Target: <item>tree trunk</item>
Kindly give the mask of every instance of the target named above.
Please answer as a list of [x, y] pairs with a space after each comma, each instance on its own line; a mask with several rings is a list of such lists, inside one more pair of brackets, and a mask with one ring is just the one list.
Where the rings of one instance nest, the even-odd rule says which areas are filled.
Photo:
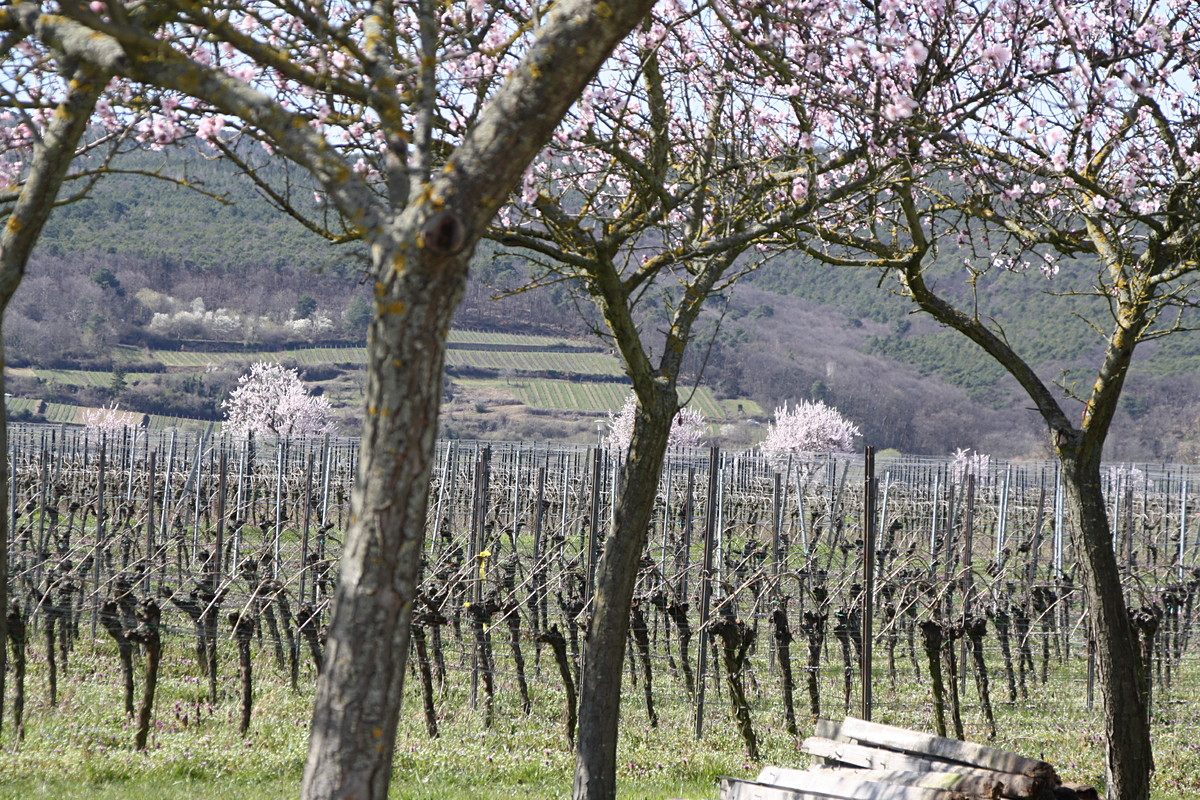
[[[7, 616], [7, 635], [12, 648], [13, 658], [12, 668], [15, 685], [12, 704], [13, 720], [19, 742], [23, 740], [25, 731], [24, 722], [25, 681], [26, 665], [26, 640], [27, 630], [24, 616], [19, 605], [14, 603]], [[4, 688], [0, 684], [0, 692]]]
[[642, 668], [644, 693], [649, 723], [652, 728], [658, 728], [658, 718], [654, 706], [652, 684], [652, 668], [650, 650], [649, 632], [644, 613], [639, 602], [635, 602], [633, 606], [631, 623], [633, 636], [639, 652]]
[[615, 795], [616, 749], [622, 670], [629, 627], [633, 592], [655, 502], [670, 429], [677, 405], [674, 386], [655, 385], [654, 408], [639, 403], [631, 446], [626, 460], [612, 523], [597, 570], [596, 585], [592, 599], [592, 614], [587, 628], [580, 694], [580, 723], [573, 794], [576, 800], [611, 800]]
[[793, 737], [798, 736], [794, 707], [794, 684], [790, 651], [790, 643], [794, 640], [789, 628], [786, 613], [786, 598], [783, 598], [772, 611], [772, 622], [774, 626], [777, 645], [777, 652], [781, 675], [786, 727], [789, 734]]
[[108, 600], [102, 604], [99, 614], [99, 620], [101, 625], [117, 644], [123, 682], [123, 706], [126, 714], [131, 717], [135, 712], [133, 704], [134, 691], [133, 660], [133, 647], [125, 632], [117, 603], [113, 600]]
[[577, 721], [577, 697], [572, 668], [567, 651], [566, 641], [557, 625], [552, 625], [537, 635], [542, 642], [550, 646], [560, 673], [566, 696], [566, 737], [569, 746], [574, 746]]
[[391, 306], [379, 299], [369, 338], [365, 418], [351, 511], [316, 697], [303, 794], [304, 798], [386, 798], [409, 646], [409, 624], [416, 594], [441, 387], [445, 336], [465, 278], [465, 256], [430, 275], [430, 266], [418, 264], [419, 250], [405, 271], [400, 253], [375, 267], [378, 273], [405, 278]]
[[[988, 729], [988, 740], [994, 740], [997, 734], [996, 725], [990, 697], [990, 690], [984, 651], [983, 638], [986, 632], [986, 619], [982, 617], [975, 617], [965, 624], [965, 633], [969, 637], [977, 691]], [[967, 669], [965, 663], [962, 669]]]
[[1065, 501], [1077, 537], [1076, 545], [1083, 554], [1083, 585], [1096, 640], [1096, 662], [1103, 705], [1107, 746], [1106, 754], [1107, 796], [1112, 800], [1147, 800], [1150, 795], [1150, 774], [1153, 764], [1148, 709], [1139, 685], [1139, 653], [1137, 639], [1122, 592], [1119, 571], [1103, 497], [1099, 453], [1083, 455], [1064, 449], [1059, 450]]
[[[357, 476], [333, 608], [323, 670], [318, 683], [302, 796], [306, 800], [354, 797], [360, 800], [383, 800], [387, 797], [409, 644], [409, 630], [421, 559], [429, 480], [433, 462], [447, 336], [455, 308], [462, 295], [473, 248], [563, 116], [616, 45], [646, 15], [652, 0], [612, 0], [606, 3], [565, 0], [546, 14], [518, 64], [442, 167], [405, 197], [393, 196], [393, 212], [379, 215], [377, 207], [346, 208], [352, 226], [365, 228], [372, 255], [375, 306], [369, 331], [365, 411]], [[617, 616], [623, 644], [628, 609]], [[392, 152], [404, 172], [403, 153]], [[395, 142], [408, 131], [391, 130]], [[339, 180], [326, 181], [336, 193]]]
[[729, 692], [731, 707], [736, 726], [742, 736], [747, 749], [747, 757], [753, 762], [761, 759], [741, 676], [747, 652], [753, 641], [755, 634], [744, 622], [728, 617], [723, 617], [709, 629], [713, 634], [721, 639], [727, 686]]
[[924, 645], [930, 672], [930, 678], [934, 701], [935, 717], [937, 736], [947, 737], [947, 729], [945, 713], [945, 689], [941, 666], [941, 649], [943, 645], [943, 634], [942, 627], [937, 621], [927, 620], [920, 623], [920, 629], [923, 635]]
[[436, 739], [439, 735], [436, 710], [434, 703], [432, 674], [427, 649], [424, 622], [414, 624], [411, 630], [418, 660], [419, 673], [422, 683], [423, 708], [427, 731], [430, 738]]

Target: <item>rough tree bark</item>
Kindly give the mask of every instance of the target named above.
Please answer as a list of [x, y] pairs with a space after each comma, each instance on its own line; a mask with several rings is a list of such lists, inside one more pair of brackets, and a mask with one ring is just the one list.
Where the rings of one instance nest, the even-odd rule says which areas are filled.
[[634, 587], [654, 505], [672, 421], [679, 404], [673, 382], [664, 387], [657, 387], [650, 404], [640, 403], [611, 528], [598, 566], [590, 620], [585, 640], [584, 661], [580, 685], [580, 706], [574, 794], [575, 798], [611, 798], [615, 796], [615, 761], [620, 702], [620, 686]]

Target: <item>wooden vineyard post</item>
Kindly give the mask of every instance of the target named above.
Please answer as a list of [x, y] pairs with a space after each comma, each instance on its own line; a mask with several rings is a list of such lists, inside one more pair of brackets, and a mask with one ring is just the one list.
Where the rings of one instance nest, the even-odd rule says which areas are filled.
[[592, 449], [592, 460], [588, 534], [584, 543], [585, 550], [586, 577], [583, 600], [586, 607], [590, 603], [595, 585], [595, 575], [600, 537], [600, 502], [604, 471], [604, 452], [602, 448], [598, 447]]
[[547, 473], [547, 466], [538, 466], [536, 473], [536, 496], [534, 514], [532, 557], [533, 562], [527, 606], [530, 612], [531, 631], [534, 637], [535, 649], [535, 664], [540, 665], [541, 641], [536, 637], [545, 625], [545, 598], [547, 579], [547, 570], [543, 560], [543, 528], [545, 520], [545, 493]]
[[214, 551], [211, 558], [212, 584], [214, 591], [219, 591], [223, 570], [223, 556], [225, 525], [225, 516], [227, 492], [228, 463], [226, 450], [222, 447], [219, 458], [218, 478], [217, 513]]
[[[976, 477], [973, 472], [968, 472], [966, 479], [966, 507], [964, 519], [962, 590], [962, 617], [964, 621], [971, 619], [973, 610], [972, 606], [973, 572], [972, 566], [973, 554], [973, 531], [975, 504]], [[967, 636], [960, 639], [959, 665], [961, 665], [960, 674], [960, 693], [964, 698], [967, 690], [968, 672], [967, 666], [968, 644]]]
[[274, 530], [272, 548], [271, 578], [278, 581], [281, 558], [281, 536], [283, 521], [283, 483], [284, 461], [287, 444], [286, 439], [277, 438], [275, 503]]
[[862, 662], [860, 670], [862, 684], [861, 691], [861, 718], [867, 721], [871, 720], [873, 693], [873, 627], [875, 582], [876, 518], [876, 497], [877, 481], [875, 473], [875, 447], [867, 446], [864, 455], [864, 534], [862, 644]]
[[94, 590], [97, 601], [92, 614], [92, 628], [91, 632], [93, 640], [97, 637], [102, 578], [101, 569], [103, 558], [105, 535], [105, 509], [106, 443], [105, 438], [102, 433], [99, 452], [99, 474], [97, 488], [96, 511], [96, 536], [92, 549]]
[[697, 740], [703, 736], [703, 730], [706, 674], [708, 670], [707, 657], [707, 647], [709, 639], [708, 623], [711, 603], [713, 561], [717, 522], [717, 512], [716, 505], [718, 492], [719, 448], [715, 446], [709, 448], [708, 484], [705, 513], [705, 522], [703, 560], [700, 578], [700, 639], [696, 678], [697, 682], [695, 732]]
[[41, 482], [39, 504], [40, 510], [38, 528], [37, 551], [34, 555], [37, 566], [35, 583], [40, 582], [44, 556], [48, 551], [46, 522], [48, 502], [49, 480], [49, 453], [45, 445], [44, 436], [40, 452], [40, 468]]
[[320, 572], [314, 576], [310, 601], [316, 607], [318, 590], [325, 582], [323, 575], [326, 568], [325, 564], [327, 532], [332, 525], [329, 519], [329, 499], [331, 487], [332, 471], [332, 464], [335, 454], [335, 449], [331, 445], [326, 435], [323, 450], [324, 463], [322, 467], [323, 476], [322, 481], [321, 521], [318, 530], [316, 550], [316, 562]]
[[[467, 565], [471, 572], [470, 610], [474, 609], [482, 603], [483, 578], [485, 573], [486, 558], [483, 554], [484, 536], [487, 508], [487, 502], [490, 479], [490, 463], [491, 451], [490, 447], [482, 447], [477, 456], [474, 478], [469, 549]], [[485, 655], [481, 652], [482, 637], [477, 636], [475, 645], [472, 650], [471, 704], [474, 709], [477, 705], [481, 662]], [[471, 615], [472, 625], [483, 625], [478, 617]]]
[[[312, 499], [312, 482], [313, 478], [315, 454], [310, 451], [307, 455], [306, 465], [303, 508], [304, 507], [298, 594], [299, 602], [305, 602], [306, 592], [307, 575], [309, 568], [309, 558]], [[294, 651], [299, 649], [299, 641], [297, 637], [293, 647]], [[297, 654], [293, 653], [293, 661], [297, 661]]]
[[[688, 466], [687, 493], [684, 506], [683, 548], [685, 564], [690, 565], [691, 561], [692, 533], [694, 517], [695, 474], [696, 470], [694, 466]], [[679, 602], [686, 603], [689, 591], [689, 570], [685, 565], [680, 578], [680, 584], [677, 591]]]
[[1179, 581], [1183, 582], [1185, 574], [1184, 564], [1186, 547], [1187, 529], [1188, 490], [1189, 482], [1188, 469], [1185, 465], [1181, 470], [1180, 483], [1179, 516], [1180, 521], [1179, 526], [1177, 550], [1177, 576]]
[[[782, 521], [782, 476], [778, 471], [772, 470], [771, 519], [771, 542], [770, 549], [772, 569], [769, 597], [776, 611], [780, 602], [780, 577], [782, 569], [781, 537]], [[777, 662], [784, 671], [785, 703], [789, 719], [794, 719], [794, 714], [791, 709], [790, 664], [784, 665], [778, 660], [781, 643], [785, 650], [790, 639], [790, 633], [785, 630], [782, 634], [777, 625], [776, 634], [770, 643], [769, 664], [772, 668]], [[781, 634], [788, 636], [786, 640], [780, 638]], [[786, 614], [783, 621], [786, 630]]]
[[772, 597], [778, 597], [780, 592], [779, 588], [780, 576], [784, 566], [784, 556], [781, 539], [783, 522], [783, 486], [781, 474], [776, 471], [773, 475], [772, 496], [772, 520], [771, 524], [772, 536], [772, 543], [771, 548], [773, 572]]

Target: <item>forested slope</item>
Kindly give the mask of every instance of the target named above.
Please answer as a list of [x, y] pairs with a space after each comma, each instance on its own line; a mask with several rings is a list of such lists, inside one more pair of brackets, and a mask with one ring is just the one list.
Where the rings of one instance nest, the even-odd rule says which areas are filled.
[[[122, 376], [145, 368], [138, 353], [186, 347], [239, 346], [248, 352], [322, 345], [348, 346], [361, 342], [370, 309], [356, 244], [331, 245], [274, 207], [225, 163], [166, 151], [128, 157], [121, 167], [140, 174], [115, 174], [96, 184], [88, 197], [56, 209], [25, 283], [8, 311], [5, 333], [10, 365], [27, 368], [85, 368], [115, 373], [85, 389], [50, 388], [19, 372], [13, 381], [14, 394], [82, 393], [81, 403], [117, 398], [126, 406], [153, 405], [155, 413], [219, 416], [219, 403], [242, 365], [236, 361], [200, 374], [167, 372], [131, 382]], [[917, 316], [888, 279], [867, 271], [826, 266], [783, 256], [764, 265], [711, 307], [706, 343], [694, 349], [693, 376], [722, 397], [751, 399], [768, 410], [783, 402], [815, 397], [835, 404], [859, 423], [871, 444], [937, 454], [966, 446], [1013, 457], [1041, 453], [1041, 432], [1014, 384], [962, 337]], [[934, 282], [1001, 328], [1047, 376], [1085, 383], [1101, 341], [1084, 320], [1107, 312], [1102, 302], [1086, 294], [1091, 285], [1088, 263], [1063, 264], [1052, 280], [1032, 268], [1022, 274], [982, 268], [991, 257], [945, 248], [933, 270]], [[1200, 336], [1181, 334], [1143, 347], [1111, 448], [1112, 457], [1162, 459], [1191, 456], [1200, 385]], [[485, 243], [456, 323], [463, 328], [587, 338], [591, 325], [568, 285], [559, 284], [494, 300], [494, 295], [527, 282], [530, 268], [522, 258]], [[449, 392], [460, 404], [448, 429], [465, 436], [480, 432], [465, 420], [495, 400], [496, 386], [476, 383], [464, 378]], [[290, 200], [305, 212], [336, 228], [303, 182], [296, 182]], [[508, 378], [510, 394], [528, 398], [548, 394], [511, 385], [512, 371], [500, 369], [490, 379]], [[592, 426], [575, 421], [557, 431], [578, 437]], [[353, 407], [352, 382], [337, 389], [337, 401]], [[731, 442], [749, 441], [754, 431], [731, 432]], [[970, 282], [964, 258], [979, 270]], [[155, 171], [175, 182], [148, 178]], [[312, 380], [323, 376], [310, 365]]]

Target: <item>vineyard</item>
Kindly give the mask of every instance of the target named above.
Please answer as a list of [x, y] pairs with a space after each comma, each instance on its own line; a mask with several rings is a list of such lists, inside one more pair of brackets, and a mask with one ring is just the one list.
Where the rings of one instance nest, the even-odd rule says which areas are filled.
[[[87, 413], [113, 401], [139, 416], [128, 423], [162, 431], [177, 428], [198, 431], [221, 425], [212, 392], [204, 394], [211, 371], [225, 369], [224, 381], [252, 362], [285, 362], [306, 372], [305, 378], [339, 410], [345, 429], [352, 430], [357, 423], [352, 414], [360, 410], [362, 369], [366, 362], [366, 349], [358, 346], [303, 347], [283, 350], [248, 350], [233, 342], [181, 341], [176, 349], [147, 350], [125, 345], [116, 346], [111, 354], [119, 370], [24, 367], [6, 369], [17, 395], [7, 400], [9, 411], [25, 422], [85, 424]], [[566, 416], [568, 428], [550, 432], [509, 427], [506, 433], [535, 438], [567, 438], [577, 415], [602, 415], [619, 410], [630, 390], [620, 360], [598, 342], [506, 333], [452, 330], [446, 356], [447, 372], [464, 407], [495, 405], [526, 406], [507, 410], [513, 425], [527, 411], [535, 415]], [[710, 388], [701, 386], [680, 395], [715, 423], [743, 421], [764, 412], [749, 399], [718, 401]], [[481, 431], [466, 430], [453, 435], [483, 435]]]
[[[703, 737], [723, 730], [750, 761], [811, 729], [811, 719], [870, 707], [877, 718], [1003, 740], [1019, 739], [1031, 709], [1070, 725], [1095, 724], [1100, 710], [1075, 557], [1054, 465], [1042, 463], [973, 463], [914, 458], [880, 459], [869, 481], [862, 457], [810, 456], [772, 464], [756, 453], [712, 450], [674, 452], [668, 457], [631, 622], [624, 713], [654, 731], [663, 719]], [[212, 706], [237, 707], [228, 722], [244, 732], [254, 726], [253, 698], [269, 685], [309, 690], [318, 671], [355, 464], [356, 442], [343, 439], [261, 441], [130, 429], [109, 439], [85, 430], [26, 425], [11, 431], [10, 645], [8, 730], [19, 724], [29, 696], [54, 706], [65, 668], [86, 651], [111, 660], [113, 688], [136, 725], [131, 746], [153, 748], [154, 682], [164, 667], [190, 675]], [[538, 717], [566, 744], [574, 734], [574, 694], [582, 659], [582, 630], [620, 470], [611, 452], [587, 447], [451, 442], [441, 444], [430, 490], [423, 588], [415, 617], [407, 713], [420, 719], [429, 738], [468, 706], [486, 730], [508, 716]], [[1120, 466], [1108, 469], [1108, 500], [1116, 547], [1151, 677], [1159, 744], [1200, 738], [1200, 608], [1200, 476], [1189, 466]], [[184, 659], [156, 661], [165, 646], [186, 651]], [[1180, 770], [1168, 763], [1158, 775], [1166, 788]]]

